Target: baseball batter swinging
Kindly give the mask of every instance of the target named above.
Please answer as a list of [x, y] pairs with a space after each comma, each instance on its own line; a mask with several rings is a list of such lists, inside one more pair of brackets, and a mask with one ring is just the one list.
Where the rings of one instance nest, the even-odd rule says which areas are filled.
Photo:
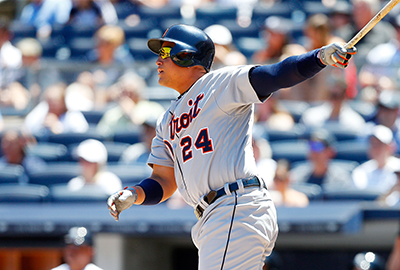
[[292, 56], [277, 64], [260, 66], [251, 65], [226, 67], [210, 72], [215, 52], [213, 41], [201, 30], [189, 25], [178, 24], [168, 28], [161, 38], [148, 40], [148, 48], [159, 56], [156, 62], [158, 68], [159, 84], [176, 90], [180, 95], [158, 121], [156, 135], [152, 143], [152, 149], [148, 161], [153, 170], [151, 176], [135, 186], [124, 189], [110, 196], [107, 203], [112, 216], [118, 221], [120, 213], [135, 204], [152, 205], [165, 201], [178, 189], [186, 202], [194, 208], [198, 221], [192, 229], [192, 239], [198, 249], [200, 270], [262, 269], [264, 258], [271, 253], [278, 235], [277, 217], [275, 208], [263, 179], [258, 176], [252, 147], [252, 133], [254, 104], [264, 102], [274, 91], [292, 86], [314, 76], [327, 65], [345, 68], [351, 56], [356, 53], [356, 48], [346, 49], [343, 45], [335, 43], [298, 56]]

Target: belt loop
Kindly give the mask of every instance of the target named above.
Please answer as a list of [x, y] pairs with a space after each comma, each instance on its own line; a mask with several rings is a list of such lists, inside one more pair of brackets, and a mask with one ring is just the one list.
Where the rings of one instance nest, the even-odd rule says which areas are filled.
[[226, 194], [227, 196], [228, 194], [228, 196], [232, 194], [229, 186], [229, 183], [226, 183], [224, 186], [224, 190]]
[[240, 193], [244, 193], [245, 192], [244, 187], [243, 180], [242, 179], [238, 179], [237, 182], [239, 190]]
[[204, 199], [205, 196], [202, 196], [200, 199], [199, 203], [197, 204], [200, 206], [204, 209], [206, 209], [209, 205]]

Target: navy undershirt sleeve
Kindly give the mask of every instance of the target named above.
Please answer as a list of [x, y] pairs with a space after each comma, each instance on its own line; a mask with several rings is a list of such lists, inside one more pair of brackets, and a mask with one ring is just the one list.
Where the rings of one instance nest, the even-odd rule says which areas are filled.
[[293, 56], [287, 58], [281, 62], [269, 65], [257, 66], [250, 70], [249, 75], [250, 82], [261, 101], [263, 101], [267, 98], [274, 92], [282, 88], [291, 87], [312, 77], [325, 67], [317, 57], [319, 49], [317, 49], [301, 55]]

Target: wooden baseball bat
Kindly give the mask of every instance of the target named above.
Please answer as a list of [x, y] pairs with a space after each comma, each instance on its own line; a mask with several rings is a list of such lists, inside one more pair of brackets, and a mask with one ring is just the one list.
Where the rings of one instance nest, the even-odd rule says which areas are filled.
[[394, 8], [400, 1], [400, 0], [391, 0], [370, 20], [348, 43], [345, 44], [345, 48], [348, 49], [354, 47], [357, 43], [360, 40], [377, 24], [380, 20], [386, 16], [388, 12]]

